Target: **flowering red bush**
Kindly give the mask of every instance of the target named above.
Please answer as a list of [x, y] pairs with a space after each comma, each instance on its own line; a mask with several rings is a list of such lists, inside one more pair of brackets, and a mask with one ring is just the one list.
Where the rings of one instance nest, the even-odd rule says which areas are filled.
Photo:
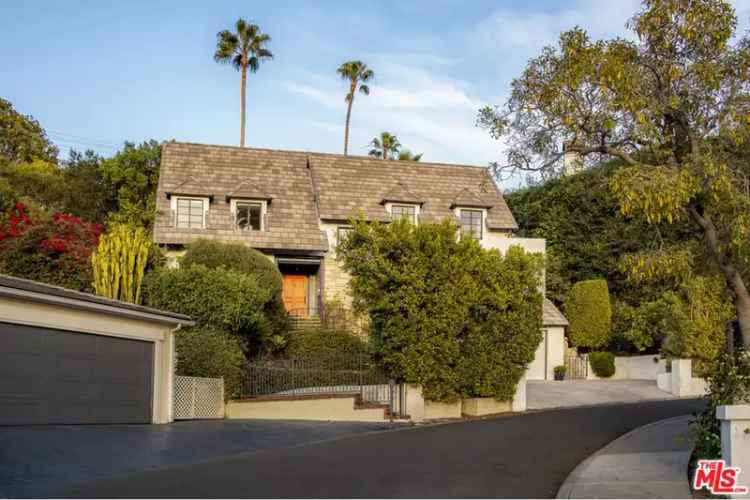
[[8, 215], [6, 222], [0, 226], [0, 272], [79, 290], [89, 291], [91, 286], [91, 253], [96, 248], [102, 229], [101, 225], [88, 222], [70, 214], [56, 213], [51, 216], [39, 215], [32, 216], [23, 204], [17, 203]]

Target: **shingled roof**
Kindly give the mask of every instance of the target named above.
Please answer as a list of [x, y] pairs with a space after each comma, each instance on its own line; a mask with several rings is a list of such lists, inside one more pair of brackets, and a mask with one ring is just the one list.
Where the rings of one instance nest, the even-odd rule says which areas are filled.
[[565, 317], [549, 299], [545, 298], [543, 304], [543, 326], [568, 326], [569, 323]]
[[[271, 250], [327, 251], [328, 247], [324, 233], [319, 229], [319, 220], [344, 221], [363, 213], [369, 220], [388, 220], [384, 201], [421, 203], [420, 218], [424, 221], [436, 221], [453, 216], [452, 206], [458, 197], [466, 197], [468, 193], [487, 207], [487, 225], [492, 230], [512, 230], [518, 227], [500, 192], [484, 167], [451, 165], [421, 162], [383, 160], [356, 156], [195, 144], [172, 141], [164, 144], [158, 191], [155, 241], [165, 244], [183, 244], [198, 238], [212, 238], [242, 241], [255, 248]], [[172, 228], [168, 194], [173, 193], [213, 196], [205, 230]], [[231, 196], [270, 199], [266, 231], [235, 231], [230, 206]], [[201, 193], [176, 193], [174, 189], [187, 184]]]
[[457, 195], [466, 189], [481, 197], [486, 206], [492, 206], [488, 211], [487, 224], [490, 229], [503, 230], [517, 229], [517, 224], [499, 190], [484, 167], [453, 165], [422, 162], [381, 160], [365, 157], [310, 153], [309, 159], [318, 195], [320, 218], [324, 220], [346, 220], [362, 212], [369, 220], [387, 220], [388, 215], [382, 202], [398, 183], [416, 195], [422, 203], [419, 220], [433, 222], [454, 216], [451, 207]]

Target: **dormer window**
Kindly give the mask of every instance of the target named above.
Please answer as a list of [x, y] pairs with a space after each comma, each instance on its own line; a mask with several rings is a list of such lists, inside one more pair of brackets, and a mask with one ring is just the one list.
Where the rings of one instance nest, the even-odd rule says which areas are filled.
[[236, 229], [243, 231], [261, 231], [265, 230], [265, 222], [266, 202], [258, 200], [231, 200], [231, 210], [234, 215]]
[[171, 202], [174, 219], [174, 226], [178, 228], [189, 229], [204, 229], [206, 226], [206, 215], [208, 210], [209, 198], [195, 197], [173, 196]]
[[390, 207], [391, 220], [397, 220], [404, 219], [412, 224], [416, 224], [417, 220], [417, 205], [393, 204]]
[[471, 209], [459, 208], [459, 217], [461, 233], [463, 235], [469, 236], [480, 241], [483, 235], [483, 221], [484, 211], [480, 209]]

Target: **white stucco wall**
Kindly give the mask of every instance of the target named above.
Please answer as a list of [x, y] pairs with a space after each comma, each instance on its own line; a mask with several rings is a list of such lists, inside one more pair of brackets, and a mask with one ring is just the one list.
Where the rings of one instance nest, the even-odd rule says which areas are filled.
[[534, 359], [527, 368], [526, 375], [527, 380], [554, 380], [554, 367], [560, 365], [564, 365], [565, 344], [563, 327], [548, 327], [543, 330], [544, 336], [537, 349]]

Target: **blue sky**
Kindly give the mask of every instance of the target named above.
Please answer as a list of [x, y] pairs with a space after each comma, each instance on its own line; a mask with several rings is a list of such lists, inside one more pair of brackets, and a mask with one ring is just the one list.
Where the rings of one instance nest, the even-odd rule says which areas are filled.
[[[503, 102], [512, 79], [523, 69], [525, 62], [564, 30], [579, 24], [598, 37], [625, 35], [624, 22], [639, 7], [636, 0], [508, 1], [473, 1], [445, 0], [388, 2], [360, 1], [195, 1], [31, 1], [5, 2], [0, 7], [0, 96], [10, 100], [19, 111], [36, 116], [62, 150], [90, 148], [109, 155], [125, 140], [168, 139], [235, 145], [239, 135], [239, 73], [212, 60], [216, 34], [241, 16], [255, 21], [274, 38], [269, 47], [276, 56], [248, 78], [248, 146], [338, 152], [342, 151], [345, 85], [334, 73], [340, 63], [351, 58], [365, 60], [377, 73], [370, 97], [357, 96], [353, 110], [350, 152], [366, 155], [368, 142], [383, 129], [396, 133], [404, 146], [424, 154], [424, 160], [482, 165], [499, 158], [503, 147], [473, 125], [478, 107]], [[735, 1], [743, 30], [750, 15], [750, 1]]]

